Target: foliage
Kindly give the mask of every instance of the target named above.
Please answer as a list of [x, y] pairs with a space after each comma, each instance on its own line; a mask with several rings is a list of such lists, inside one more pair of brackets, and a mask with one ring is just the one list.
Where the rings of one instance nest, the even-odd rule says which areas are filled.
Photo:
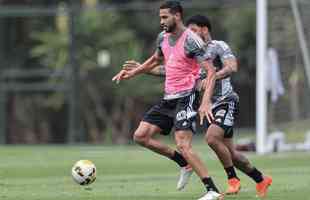
[[256, 22], [256, 15], [255, 6], [250, 3], [244, 5], [236, 11], [236, 9], [232, 9], [226, 12], [225, 20], [223, 24], [227, 33], [227, 40], [230, 44], [232, 48], [236, 53], [240, 64], [240, 69], [235, 76], [235, 81], [242, 84], [255, 85], [255, 70], [256, 62], [255, 64], [256, 41], [256, 30], [255, 26]]
[[[34, 1], [34, 5], [47, 6], [59, 5], [59, 13], [54, 20], [54, 16], [23, 19], [24, 24], [19, 24], [15, 18], [10, 19], [16, 24], [25, 28], [25, 39], [21, 40], [10, 36], [13, 41], [28, 41], [21, 45], [12, 45], [11, 49], [22, 51], [26, 58], [29, 54], [28, 49], [32, 47], [30, 59], [33, 63], [19, 61], [17, 65], [27, 69], [31, 67], [64, 70], [67, 76], [65, 80], [54, 77], [52, 73], [48, 81], [53, 82], [63, 82], [68, 85], [71, 77], [71, 68], [69, 60], [69, 28], [68, 7], [69, 3], [77, 4], [74, 20], [76, 55], [77, 65], [80, 69], [80, 101], [83, 125], [88, 141], [97, 142], [110, 140], [112, 142], [124, 141], [131, 137], [132, 131], [136, 126], [144, 111], [162, 96], [163, 80], [145, 75], [140, 76], [128, 81], [124, 81], [117, 85], [111, 82], [111, 78], [119, 71], [123, 62], [128, 59], [134, 59], [141, 62], [154, 51], [156, 35], [160, 31], [157, 6], [160, 1], [151, 1], [129, 0], [124, 1], [106, 0], [84, 0], [78, 1], [58, 0], [56, 1]], [[254, 96], [255, 88], [255, 2], [242, 3], [226, 3], [222, 1], [210, 1], [198, 0], [183, 3], [188, 6], [185, 10], [185, 19], [194, 14], [207, 14], [211, 19], [214, 27], [213, 38], [227, 41], [233, 48], [240, 60], [240, 70], [235, 76], [236, 87], [245, 86], [247, 90], [242, 89], [243, 99], [241, 110], [243, 119], [239, 120], [248, 126], [253, 121], [255, 112], [250, 110], [255, 104], [254, 98], [247, 100], [244, 96]], [[16, 107], [21, 108], [23, 104], [31, 106], [37, 106], [36, 110], [44, 116], [38, 115], [38, 119], [28, 119], [26, 114], [28, 108], [23, 110], [24, 115], [19, 117], [27, 119], [22, 125], [35, 124], [42, 119], [52, 128], [48, 132], [54, 135], [65, 135], [64, 130], [58, 127], [66, 127], [68, 108], [67, 98], [70, 93], [52, 93], [48, 92], [43, 94], [43, 100], [33, 100], [33, 103], [26, 104], [22, 95], [16, 96], [22, 101], [12, 101], [11, 110]], [[104, 50], [111, 54], [111, 62], [109, 66], [104, 68], [98, 66], [97, 61], [98, 52]], [[98, 3], [102, 3], [100, 11], [83, 5], [86, 1], [89, 6]], [[22, 58], [14, 53], [8, 53], [14, 58], [7, 62], [15, 63]], [[10, 30], [21, 30], [12, 26]], [[5, 19], [7, 24], [13, 24]], [[43, 131], [38, 130], [38, 136]], [[138, 7], [141, 3], [145, 7]], [[26, 46], [25, 50], [19, 46]], [[32, 38], [27, 38], [30, 33]], [[31, 5], [25, 1], [25, 5]], [[253, 117], [246, 116], [247, 113]], [[12, 105], [16, 103], [21, 105]]]
[[[80, 77], [81, 87], [80, 89], [82, 117], [88, 133], [97, 135], [95, 136], [89, 136], [93, 142], [99, 142], [110, 136], [103, 136], [102, 132], [109, 133], [105, 130], [110, 130], [112, 125], [112, 132], [118, 132], [118, 135], [114, 134], [116, 140], [123, 135], [130, 137], [128, 131], [132, 123], [122, 123], [128, 120], [137, 102], [135, 99], [140, 99], [151, 100], [145, 96], [157, 95], [161, 88], [158, 80], [152, 79], [148, 81], [146, 75], [117, 85], [111, 82], [113, 75], [120, 70], [121, 63], [128, 59], [132, 59], [141, 60], [142, 50], [142, 46], [134, 32], [116, 11], [94, 12], [94, 10], [80, 13], [74, 19], [74, 24], [75, 30], [74, 37], [76, 44], [76, 53], [75, 57], [80, 69]], [[69, 59], [69, 31], [59, 29], [53, 30], [46, 30], [42, 32], [35, 32], [32, 37], [39, 42], [32, 50], [32, 55], [40, 59], [43, 66], [54, 69], [61, 68], [66, 69], [70, 66]], [[100, 68], [97, 63], [98, 52], [102, 50], [108, 51], [111, 56], [111, 61], [110, 65], [104, 68]], [[55, 104], [59, 105], [59, 101], [65, 103], [65, 95], [60, 99], [58, 94], [50, 97]], [[68, 17], [59, 16], [63, 20], [68, 20], [63, 24], [69, 24]]]

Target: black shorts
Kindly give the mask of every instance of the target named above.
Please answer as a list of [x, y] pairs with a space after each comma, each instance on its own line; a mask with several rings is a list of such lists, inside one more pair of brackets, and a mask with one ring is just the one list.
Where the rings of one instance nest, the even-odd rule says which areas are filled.
[[155, 105], [147, 112], [145, 114], [142, 120], [149, 123], [157, 126], [162, 129], [161, 134], [168, 135], [171, 131], [174, 126], [176, 131], [181, 130], [191, 130], [194, 134], [196, 131], [196, 126], [197, 110], [199, 105], [198, 92], [193, 92], [191, 95], [175, 99], [169, 100], [162, 99], [159, 103]]
[[[239, 104], [237, 100], [233, 99], [229, 100], [225, 100], [218, 102], [215, 103], [213, 109], [212, 107], [212, 111], [214, 118], [214, 122], [213, 120], [212, 124], [215, 124], [223, 129], [224, 129], [224, 138], [232, 138], [233, 136], [233, 128], [235, 120], [238, 114], [239, 108]], [[205, 118], [204, 123], [204, 128], [209, 129], [207, 128], [211, 125], [210, 124]]]

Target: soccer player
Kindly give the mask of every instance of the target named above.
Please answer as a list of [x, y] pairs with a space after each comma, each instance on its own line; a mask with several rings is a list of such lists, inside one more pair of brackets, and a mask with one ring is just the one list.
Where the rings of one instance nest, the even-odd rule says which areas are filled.
[[[206, 84], [204, 96], [199, 111], [201, 120], [206, 117], [210, 122], [213, 119], [211, 107], [211, 98], [215, 82], [215, 70], [209, 62], [205, 60], [206, 53], [204, 48], [204, 44], [201, 38], [185, 27], [183, 23], [183, 11], [182, 7], [178, 1], [167, 1], [160, 6], [159, 14], [160, 18], [160, 24], [164, 31], [160, 33], [157, 40], [158, 46], [154, 54], [138, 67], [131, 70], [122, 70], [111, 79], [118, 82], [149, 71], [156, 66], [163, 60], [165, 67], [165, 92], [164, 97], [160, 103], [152, 107], [145, 115], [134, 134], [134, 140], [139, 144], [153, 151], [169, 158], [173, 160], [186, 170], [186, 166], [191, 166], [206, 187], [207, 192], [200, 200], [214, 200], [223, 198], [209, 175], [208, 171], [199, 157], [193, 150], [191, 145], [193, 134], [195, 131], [195, 123], [197, 115], [198, 101], [196, 89], [196, 83], [199, 78], [200, 65], [207, 71]], [[159, 133], [168, 134], [173, 126], [175, 127], [175, 139], [178, 151], [172, 149], [153, 138], [154, 134]]]
[[188, 27], [202, 37], [207, 44], [207, 58], [213, 60], [213, 65], [217, 68], [215, 90], [212, 99], [212, 110], [214, 118], [211, 123], [208, 121], [204, 121], [204, 125], [206, 129], [205, 139], [209, 146], [214, 150], [222, 164], [227, 174], [228, 180], [228, 188], [225, 194], [233, 194], [238, 193], [241, 187], [240, 184], [240, 180], [237, 176], [235, 171], [234, 166], [243, 172], [251, 178], [257, 183], [256, 188], [258, 197], [263, 197], [266, 195], [268, 187], [272, 184], [272, 178], [267, 176], [263, 176], [262, 172], [255, 168], [243, 154], [235, 150], [233, 142], [233, 130], [234, 122], [238, 109], [239, 97], [234, 91], [230, 79], [231, 74], [237, 71], [237, 64], [236, 59], [230, 48], [225, 42], [221, 41], [212, 40], [211, 35], [211, 24], [207, 17], [199, 15], [196, 15], [189, 19], [187, 23]]
[[[212, 40], [211, 35], [211, 24], [209, 20], [206, 16], [196, 15], [190, 18], [186, 23], [189, 28], [200, 36], [207, 44], [206, 48], [208, 59], [212, 60], [213, 64], [216, 68], [216, 79], [215, 91], [212, 98], [212, 110], [214, 117], [211, 123], [205, 120], [204, 124], [206, 131], [205, 139], [209, 146], [214, 150], [222, 164], [227, 174], [228, 180], [228, 187], [226, 194], [237, 194], [241, 188], [240, 181], [235, 171], [234, 166], [250, 177], [257, 183], [256, 188], [258, 197], [265, 197], [268, 188], [272, 181], [271, 177], [264, 177], [261, 172], [251, 165], [248, 159], [241, 153], [235, 150], [232, 138], [234, 122], [238, 108], [239, 97], [234, 91], [230, 79], [231, 74], [237, 71], [237, 64], [236, 59], [229, 46], [223, 41]], [[165, 68], [162, 64], [152, 70], [150, 73], [154, 75], [164, 75]], [[124, 69], [129, 69], [138, 67], [140, 64], [135, 61], [129, 61], [124, 64]], [[200, 84], [205, 87], [204, 81]], [[205, 73], [203, 72], [201, 76], [204, 77]]]

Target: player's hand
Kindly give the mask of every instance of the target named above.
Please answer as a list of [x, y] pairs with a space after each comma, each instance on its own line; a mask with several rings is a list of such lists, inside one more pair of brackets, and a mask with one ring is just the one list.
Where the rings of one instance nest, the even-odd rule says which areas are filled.
[[214, 117], [212, 111], [212, 103], [210, 102], [206, 102], [201, 104], [198, 110], [200, 118], [200, 123], [202, 126], [204, 118], [206, 117], [209, 123], [211, 124], [214, 119]]
[[117, 85], [121, 80], [132, 78], [131, 77], [135, 75], [131, 72], [133, 71], [131, 71], [122, 70], [112, 78], [112, 81], [116, 81]]
[[140, 67], [141, 64], [138, 62], [134, 60], [130, 60], [126, 61], [123, 65], [123, 70], [129, 71], [138, 68], [136, 67]]
[[121, 70], [120, 72], [115, 75], [112, 79], [113, 82], [116, 81], [117, 85], [120, 81], [121, 80], [124, 78], [122, 77], [125, 76], [126, 72], [125, 70]]

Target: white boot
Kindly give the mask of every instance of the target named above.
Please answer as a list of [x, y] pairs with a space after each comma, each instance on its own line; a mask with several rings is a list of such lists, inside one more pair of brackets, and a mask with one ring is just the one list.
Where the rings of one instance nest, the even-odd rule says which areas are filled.
[[224, 198], [224, 196], [223, 195], [218, 193], [214, 191], [208, 191], [205, 195], [198, 199], [199, 200], [223, 200]]
[[193, 170], [191, 166], [189, 165], [186, 166], [181, 168], [180, 172], [180, 176], [177, 184], [177, 190], [183, 190], [188, 183], [193, 172]]

